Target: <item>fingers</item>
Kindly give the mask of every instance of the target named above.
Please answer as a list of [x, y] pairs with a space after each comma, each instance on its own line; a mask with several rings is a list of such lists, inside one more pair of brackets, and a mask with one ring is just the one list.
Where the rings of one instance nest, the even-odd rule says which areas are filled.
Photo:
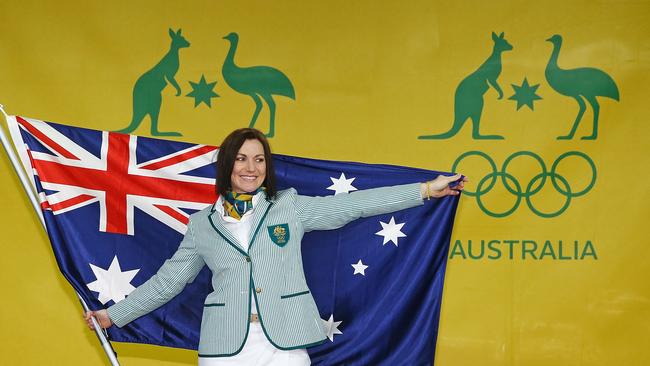
[[445, 177], [448, 182], [452, 182], [460, 179], [462, 175], [463, 174], [458, 173], [452, 176], [447, 176]]
[[92, 319], [88, 319], [86, 322], [86, 324], [90, 330], [94, 330], [95, 328], [93, 322], [92, 324]]
[[461, 173], [458, 173], [453, 176], [449, 176], [449, 183], [457, 181], [459, 182], [451, 189], [457, 190], [461, 190], [464, 189], [464, 183], [470, 181], [467, 177], [462, 175]]
[[458, 195], [463, 191], [464, 187], [464, 183], [468, 181], [468, 178], [459, 173], [458, 173], [453, 176], [447, 177], [451, 180], [449, 181], [452, 182], [458, 181], [458, 183], [452, 187], [448, 187], [450, 192], [446, 192], [450, 195]]
[[94, 316], [94, 312], [92, 311], [88, 311], [84, 313], [84, 319], [87, 323], [92, 321], [91, 320], [92, 316]]
[[93, 311], [88, 311], [84, 313], [84, 320], [85, 320], [87, 325], [90, 330], [94, 330], [95, 328], [92, 321], [92, 317], [95, 316], [95, 312]]
[[[433, 180], [426, 183], [426, 185], [423, 184], [422, 188], [430, 197], [437, 198], [443, 197], [449, 195], [458, 195], [464, 190], [464, 183], [469, 181], [467, 177], [463, 176], [460, 172], [451, 176], [440, 175]], [[452, 186], [450, 185], [455, 182]]]
[[466, 182], [470, 181], [469, 180], [467, 176], [463, 176], [462, 173], [457, 173], [456, 175], [450, 176], [447, 177], [450, 182], [456, 181], [459, 180], [459, 183]]
[[467, 181], [466, 177], [463, 177], [461, 173], [457, 173], [456, 175], [450, 176], [445, 177], [448, 185], [449, 184], [450, 185], [456, 182], [453, 186], [449, 187], [453, 190], [456, 190], [461, 189], [461, 191], [464, 186], [464, 182]]

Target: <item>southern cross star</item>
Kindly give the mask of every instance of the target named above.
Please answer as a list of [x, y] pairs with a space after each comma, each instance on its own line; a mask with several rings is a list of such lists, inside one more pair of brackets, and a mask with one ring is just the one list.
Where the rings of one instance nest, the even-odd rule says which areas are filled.
[[358, 189], [351, 185], [355, 178], [351, 178], [347, 179], [344, 173], [341, 173], [341, 176], [337, 179], [331, 176], [330, 178], [333, 184], [326, 189], [335, 191], [334, 195], [337, 195], [341, 193], [349, 193]]
[[405, 223], [401, 223], [397, 224], [395, 220], [392, 216], [388, 224], [380, 221], [382, 228], [379, 232], [375, 233], [376, 235], [383, 236], [383, 241], [382, 245], [384, 245], [390, 241], [394, 243], [397, 248], [398, 244], [398, 238], [408, 236], [401, 231], [401, 229]]
[[326, 330], [326, 334], [329, 339], [333, 342], [334, 335], [337, 334], [343, 334], [338, 328], [338, 326], [343, 322], [341, 321], [334, 321], [333, 314], [331, 314], [328, 320], [321, 319], [324, 323]]
[[360, 259], [356, 264], [352, 264], [350, 265], [354, 268], [354, 272], [353, 275], [360, 274], [364, 276], [365, 276], [365, 271], [368, 267], [368, 265], [363, 264], [363, 263]]
[[98, 300], [105, 305], [108, 301], [112, 300], [116, 303], [122, 300], [136, 288], [130, 284], [131, 281], [139, 271], [139, 269], [131, 270], [122, 272], [117, 256], [115, 256], [107, 270], [92, 264], [89, 264], [97, 280], [87, 284], [87, 287], [91, 290], [99, 293]]

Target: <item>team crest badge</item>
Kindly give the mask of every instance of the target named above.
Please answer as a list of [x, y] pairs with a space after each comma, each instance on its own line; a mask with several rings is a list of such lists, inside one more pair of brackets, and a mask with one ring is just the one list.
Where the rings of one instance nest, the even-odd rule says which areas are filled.
[[280, 224], [276, 225], [268, 226], [268, 230], [271, 240], [276, 244], [281, 247], [282, 247], [288, 243], [290, 236], [289, 228], [288, 224]]

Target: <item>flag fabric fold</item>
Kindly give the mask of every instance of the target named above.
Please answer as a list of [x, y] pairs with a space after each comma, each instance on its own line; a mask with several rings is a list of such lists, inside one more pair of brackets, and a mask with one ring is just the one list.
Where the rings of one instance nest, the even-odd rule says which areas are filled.
[[[186, 229], [188, 216], [216, 201], [214, 163], [217, 147], [78, 128], [16, 116], [9, 119], [11, 136], [28, 173], [33, 174], [53, 251], [61, 272], [92, 309], [101, 309], [121, 300], [150, 277], [176, 250]], [[417, 365], [433, 363], [437, 336], [445, 268], [458, 197], [426, 200], [425, 205], [389, 214], [360, 219], [336, 230], [312, 232], [304, 235], [302, 247], [305, 275], [327, 330], [329, 341], [308, 351], [314, 365]], [[442, 173], [405, 167], [316, 160], [274, 154], [278, 189], [295, 188], [300, 194], [314, 196], [353, 194], [355, 190], [429, 180]], [[184, 290], [167, 304], [121, 328], [111, 327], [108, 331], [111, 340], [193, 349], [197, 349], [203, 302], [211, 290], [209, 269], [205, 268]]]

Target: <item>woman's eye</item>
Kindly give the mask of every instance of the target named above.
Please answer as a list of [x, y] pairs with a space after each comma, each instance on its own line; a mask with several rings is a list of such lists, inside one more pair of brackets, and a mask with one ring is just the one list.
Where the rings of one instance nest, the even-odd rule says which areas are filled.
[[264, 158], [258, 158], [257, 157], [256, 162], [264, 162]]
[[243, 161], [246, 159], [243, 157], [238, 157], [237, 156], [236, 161]]

